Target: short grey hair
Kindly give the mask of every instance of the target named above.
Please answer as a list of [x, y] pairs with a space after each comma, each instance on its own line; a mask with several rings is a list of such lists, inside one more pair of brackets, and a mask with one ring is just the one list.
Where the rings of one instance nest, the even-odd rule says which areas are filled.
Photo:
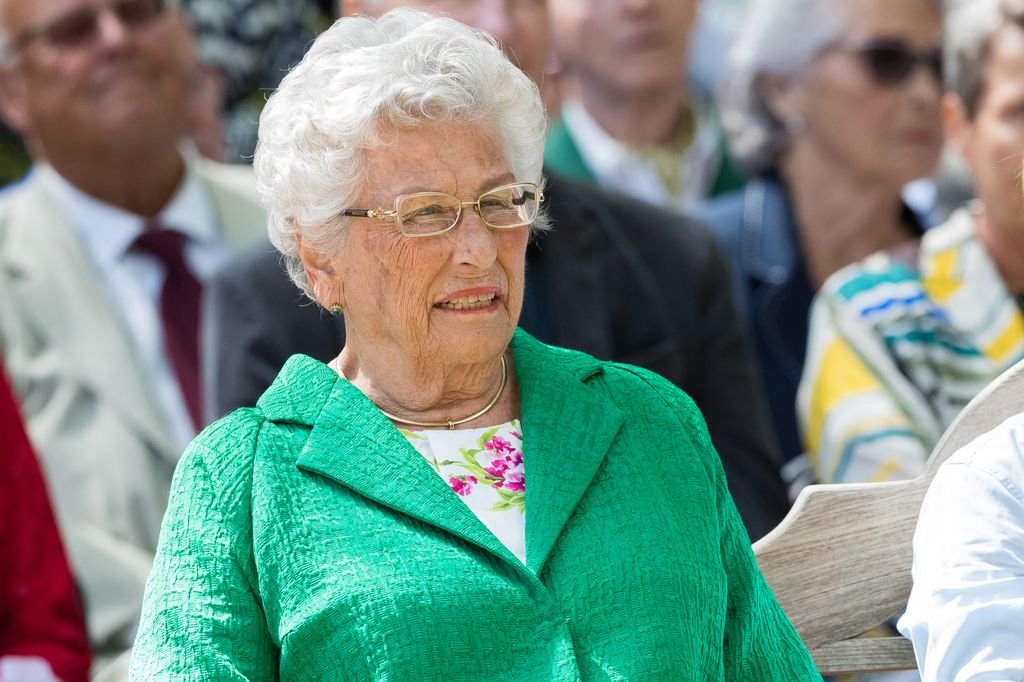
[[842, 2], [838, 0], [755, 0], [750, 3], [748, 11], [729, 54], [727, 70], [719, 96], [722, 121], [734, 159], [747, 173], [756, 174], [770, 169], [790, 142], [791, 133], [784, 122], [775, 115], [764, 96], [763, 76], [793, 77], [805, 70], [820, 51], [841, 35], [846, 18]]
[[[772, 168], [791, 141], [793, 133], [773, 112], [766, 99], [763, 84], [765, 76], [797, 77], [805, 71], [820, 52], [841, 35], [857, 0], [753, 0], [729, 55], [726, 77], [718, 94], [723, 126], [728, 137], [732, 154], [739, 165], [750, 174], [761, 173]], [[940, 12], [940, 0], [926, 0]]]
[[[388, 133], [429, 123], [470, 123], [488, 127], [496, 133], [516, 181], [541, 184], [545, 117], [537, 86], [504, 56], [493, 37], [447, 18], [401, 7], [378, 18], [344, 17], [315, 40], [305, 58], [285, 77], [262, 111], [254, 164], [260, 201], [268, 212], [269, 239], [280, 252], [291, 278], [311, 298], [316, 299], [299, 258], [295, 233], [316, 250], [329, 254], [343, 246], [349, 219], [338, 215], [352, 203], [365, 182], [367, 154], [388, 143]], [[543, 212], [533, 229], [546, 228]]]
[[977, 113], [981, 98], [986, 88], [992, 40], [1002, 27], [1013, 26], [1024, 29], [1024, 0], [957, 0], [948, 3], [944, 31], [944, 69], [947, 88], [961, 99], [968, 118], [973, 119]]

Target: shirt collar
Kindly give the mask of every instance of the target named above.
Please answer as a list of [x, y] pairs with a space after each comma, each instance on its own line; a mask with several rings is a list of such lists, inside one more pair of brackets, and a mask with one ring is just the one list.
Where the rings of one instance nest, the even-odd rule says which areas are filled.
[[[51, 165], [41, 164], [38, 169], [40, 180], [74, 227], [99, 266], [111, 266], [120, 261], [143, 230], [146, 218], [100, 200], [84, 192], [58, 173]], [[189, 242], [208, 242], [218, 239], [217, 223], [210, 199], [196, 170], [194, 152], [186, 150], [182, 152], [185, 162], [185, 173], [181, 183], [166, 206], [155, 218], [160, 223], [183, 234]]]
[[577, 99], [562, 103], [561, 114], [573, 138], [577, 140], [577, 146], [586, 163], [591, 167], [598, 178], [606, 178], [615, 173], [619, 166], [629, 153], [628, 149], [604, 131]]
[[[582, 159], [599, 182], [613, 186], [624, 183], [638, 183], [628, 192], [653, 203], [672, 205], [678, 208], [692, 208], [706, 197], [712, 187], [721, 162], [719, 144], [719, 130], [710, 106], [696, 91], [688, 94], [684, 102], [693, 117], [691, 129], [668, 144], [634, 147], [620, 142], [606, 132], [590, 115], [579, 100], [571, 100], [562, 105], [561, 113], [564, 124]], [[639, 178], [634, 174], [640, 169], [644, 169]]]

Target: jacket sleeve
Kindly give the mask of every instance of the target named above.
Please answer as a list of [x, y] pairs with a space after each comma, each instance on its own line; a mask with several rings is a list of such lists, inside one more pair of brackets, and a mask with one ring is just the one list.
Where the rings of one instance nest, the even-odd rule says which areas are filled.
[[66, 682], [85, 681], [89, 675], [90, 655], [81, 605], [65, 556], [42, 476], [6, 382], [0, 377], [0, 459], [3, 471], [0, 475], [0, 502], [4, 511], [0, 523], [0, 544], [3, 548], [5, 566], [0, 569], [0, 606], [0, 658], [7, 656], [37, 657], [46, 661], [57, 676]]
[[688, 412], [686, 428], [705, 457], [714, 484], [722, 562], [726, 575], [728, 590], [726, 618], [723, 646], [724, 679], [771, 682], [784, 679], [794, 682], [821, 679], [809, 654], [759, 570], [750, 542], [728, 488], [724, 471], [711, 443], [706, 427], [697, 410], [690, 408]]
[[790, 506], [788, 496], [780, 472], [782, 464], [770, 424], [759, 377], [756, 372], [751, 347], [735, 301], [726, 265], [715, 243], [707, 237], [707, 255], [695, 295], [699, 297], [698, 345], [696, 349], [694, 386], [688, 391], [705, 416], [712, 440], [719, 454], [732, 495], [750, 537], [755, 540], [766, 534], [784, 518]]
[[912, 478], [920, 474], [931, 448], [942, 432], [924, 399], [903, 375], [882, 338], [868, 325], [862, 322], [853, 307], [839, 292], [841, 273], [828, 282], [812, 305], [807, 353], [797, 399], [797, 414], [805, 447], [820, 482], [872, 482]]
[[1019, 680], [1024, 674], [1024, 548], [1024, 461], [1022, 420], [1018, 417], [968, 446], [967, 454], [958, 453], [941, 466], [925, 497], [914, 538], [913, 587], [906, 612], [899, 622], [900, 632], [912, 640], [924, 682], [951, 680]]
[[759, 569], [748, 537], [727, 485], [724, 471], [700, 412], [688, 397], [657, 376], [647, 375], [648, 381], [676, 414], [681, 427], [702, 459], [713, 494], [714, 508], [708, 511], [718, 535], [722, 569], [725, 574], [727, 589], [726, 614], [722, 645], [723, 679], [759, 682], [822, 680], [811, 657], [777, 601]]
[[270, 635], [258, 592], [252, 548], [250, 499], [253, 454], [259, 423], [240, 411], [210, 426], [193, 442], [177, 469], [152, 573], [147, 584], [140, 627], [131, 662], [130, 680], [277, 680], [277, 649]]
[[822, 680], [807, 650], [772, 593], [758, 567], [749, 541], [728, 491], [723, 471], [718, 467], [716, 479], [719, 518], [721, 525], [721, 549], [728, 580], [728, 608], [723, 648], [725, 679], [769, 682], [783, 679], [795, 681]]

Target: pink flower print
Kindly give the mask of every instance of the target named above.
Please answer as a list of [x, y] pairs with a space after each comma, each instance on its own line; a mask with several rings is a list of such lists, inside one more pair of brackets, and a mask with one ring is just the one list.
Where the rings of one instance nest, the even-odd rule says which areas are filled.
[[521, 434], [517, 431], [514, 430], [510, 432], [512, 436], [522, 442], [523, 438]]
[[493, 438], [485, 443], [485, 449], [495, 452], [496, 454], [505, 453], [505, 452], [510, 453], [514, 450], [511, 444], [505, 439], [495, 435]]
[[525, 492], [525, 486], [523, 463], [523, 456], [521, 451], [512, 450], [505, 454], [498, 454], [492, 461], [490, 466], [484, 469], [489, 475], [498, 480], [493, 485], [494, 488], [502, 488], [514, 492]]
[[456, 476], [450, 477], [448, 482], [452, 490], [457, 494], [464, 497], [469, 495], [473, 491], [473, 486], [477, 484], [478, 480], [473, 475], [468, 475], [464, 477], [458, 477]]
[[514, 492], [525, 492], [525, 481], [523, 471], [521, 469], [508, 472], [501, 486], [507, 490]]
[[504, 479], [507, 470], [509, 465], [508, 457], [496, 456], [492, 461], [491, 466], [485, 468], [485, 471], [492, 476], [498, 479]]

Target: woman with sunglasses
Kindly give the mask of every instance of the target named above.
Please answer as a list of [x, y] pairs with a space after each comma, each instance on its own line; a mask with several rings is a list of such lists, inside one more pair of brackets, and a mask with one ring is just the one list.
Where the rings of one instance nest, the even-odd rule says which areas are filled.
[[943, 101], [943, 119], [951, 147], [961, 155], [974, 178], [975, 198], [925, 235], [910, 259], [881, 254], [840, 271], [827, 282], [813, 305], [807, 360], [798, 406], [822, 481], [877, 481], [909, 478], [920, 474], [934, 445], [962, 408], [994, 378], [1024, 357], [1024, 212], [1020, 189], [1020, 167], [1024, 144], [1024, 0], [970, 0], [947, 14], [945, 34], [949, 90]]
[[938, 0], [765, 0], [754, 3], [732, 50], [722, 102], [723, 120], [735, 156], [754, 177], [745, 189], [710, 203], [704, 212], [731, 261], [734, 284], [749, 323], [782, 454], [789, 462], [783, 470], [794, 492], [810, 475], [798, 430], [794, 406], [805, 355], [809, 311], [813, 295], [833, 272], [874, 252], [896, 248], [922, 234], [921, 219], [901, 200], [903, 186], [934, 171], [941, 148], [939, 105], [941, 94], [940, 9]]
[[689, 398], [654, 373], [543, 345], [516, 328], [523, 300], [525, 249], [532, 230], [544, 229], [541, 165], [545, 119], [537, 87], [483, 34], [448, 19], [400, 8], [377, 19], [349, 16], [321, 35], [268, 101], [261, 118], [255, 169], [273, 240], [299, 288], [326, 310], [345, 317], [345, 347], [330, 364], [294, 355], [259, 402], [212, 425], [193, 442], [176, 473], [133, 656], [133, 679], [366, 680], [818, 680], [812, 661], [761, 576], [703, 421]]

